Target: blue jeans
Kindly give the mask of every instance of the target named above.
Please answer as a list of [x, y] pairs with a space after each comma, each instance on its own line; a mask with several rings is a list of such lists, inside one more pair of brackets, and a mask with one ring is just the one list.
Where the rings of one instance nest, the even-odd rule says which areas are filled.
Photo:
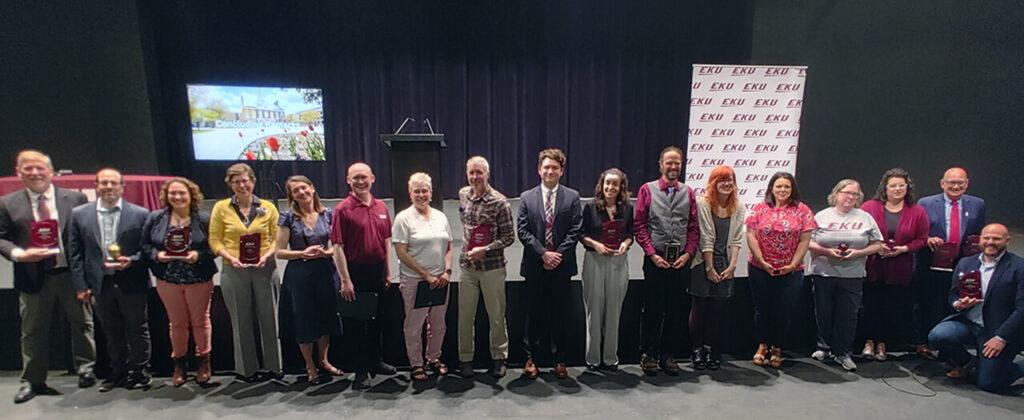
[[978, 325], [971, 322], [957, 318], [940, 322], [929, 332], [928, 339], [931, 346], [940, 351], [940, 355], [945, 359], [956, 366], [965, 366], [970, 362], [971, 356], [967, 351], [966, 346], [975, 346], [978, 352], [977, 375], [977, 386], [986, 391], [998, 393], [1005, 393], [1013, 382], [1024, 376], [1024, 362], [1013, 363], [1014, 358], [1021, 349], [1019, 345], [1009, 345], [995, 358], [984, 357], [981, 353], [984, 348], [984, 343], [991, 338], [988, 334], [983, 333]]

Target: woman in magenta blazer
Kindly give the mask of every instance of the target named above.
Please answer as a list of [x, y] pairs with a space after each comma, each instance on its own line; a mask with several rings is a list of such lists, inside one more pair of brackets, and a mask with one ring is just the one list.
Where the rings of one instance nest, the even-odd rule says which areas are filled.
[[863, 204], [861, 209], [872, 215], [885, 239], [882, 251], [867, 260], [867, 277], [864, 287], [864, 314], [861, 325], [866, 341], [862, 354], [865, 358], [883, 361], [887, 359], [886, 342], [907, 338], [901, 334], [911, 318], [912, 305], [910, 283], [913, 271], [914, 254], [926, 245], [929, 223], [925, 209], [916, 203], [912, 180], [907, 172], [900, 168], [894, 168], [885, 172], [878, 186], [875, 198]]

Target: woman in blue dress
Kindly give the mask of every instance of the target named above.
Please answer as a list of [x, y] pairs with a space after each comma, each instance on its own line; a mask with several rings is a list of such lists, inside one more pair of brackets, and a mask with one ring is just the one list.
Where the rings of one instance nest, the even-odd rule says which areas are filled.
[[[335, 267], [332, 260], [333, 253], [329, 241], [332, 210], [323, 207], [311, 181], [306, 176], [292, 175], [285, 183], [290, 209], [280, 213], [276, 256], [288, 262], [284, 273], [280, 299], [279, 324], [286, 325], [290, 323], [294, 324], [294, 335], [304, 359], [309, 383], [318, 384], [328, 381], [329, 375], [343, 375], [342, 371], [330, 364], [327, 358], [331, 334], [341, 334], [341, 323], [335, 307], [339, 285]], [[313, 343], [316, 343], [318, 360], [314, 363], [313, 352]]]

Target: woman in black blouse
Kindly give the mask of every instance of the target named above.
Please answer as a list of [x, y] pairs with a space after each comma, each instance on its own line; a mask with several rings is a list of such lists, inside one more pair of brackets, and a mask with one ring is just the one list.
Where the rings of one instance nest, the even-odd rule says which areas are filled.
[[[165, 307], [168, 316], [174, 366], [172, 384], [176, 387], [186, 383], [184, 359], [187, 355], [190, 328], [195, 344], [195, 354], [199, 361], [196, 376], [196, 383], [203, 384], [209, 381], [212, 372], [210, 363], [211, 339], [210, 304], [214, 288], [212, 277], [218, 270], [207, 241], [210, 218], [210, 213], [198, 211], [203, 196], [198, 186], [187, 178], [174, 178], [164, 183], [160, 193], [160, 202], [163, 208], [152, 212], [145, 223], [143, 247], [144, 252], [152, 262], [150, 266], [152, 273], [157, 279], [157, 291]], [[169, 231], [174, 233], [168, 241]]]
[[633, 208], [629, 201], [628, 181], [626, 175], [619, 169], [614, 168], [603, 171], [595, 188], [595, 198], [586, 204], [583, 211], [583, 222], [584, 236], [582, 240], [585, 250], [582, 275], [584, 302], [587, 319], [587, 347], [585, 359], [589, 369], [602, 368], [615, 371], [618, 364], [617, 351], [619, 323], [621, 308], [628, 284], [628, 266], [626, 253], [633, 240]]

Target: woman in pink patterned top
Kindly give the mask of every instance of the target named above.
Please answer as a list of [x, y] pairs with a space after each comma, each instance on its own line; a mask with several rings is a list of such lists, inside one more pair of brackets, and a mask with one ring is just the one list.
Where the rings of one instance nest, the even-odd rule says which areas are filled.
[[748, 273], [755, 310], [755, 325], [759, 346], [753, 358], [755, 365], [768, 365], [777, 368], [782, 364], [781, 348], [797, 297], [803, 282], [803, 260], [808, 249], [811, 233], [817, 227], [812, 211], [801, 202], [797, 184], [792, 174], [785, 172], [776, 172], [770, 179], [764, 202], [756, 204], [746, 219], [748, 245], [750, 249]]

